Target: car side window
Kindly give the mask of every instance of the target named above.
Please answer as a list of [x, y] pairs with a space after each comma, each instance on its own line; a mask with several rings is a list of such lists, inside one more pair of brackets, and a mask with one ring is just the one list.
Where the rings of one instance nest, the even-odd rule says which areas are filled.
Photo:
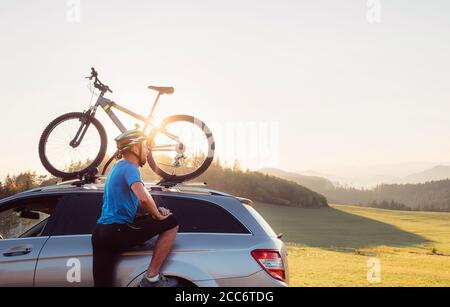
[[249, 233], [248, 229], [244, 227], [242, 223], [226, 210], [216, 204], [200, 200], [187, 198], [153, 195], [153, 197], [158, 206], [165, 207], [172, 211], [178, 222], [180, 227], [179, 232], [186, 233]]
[[3, 238], [33, 237], [42, 235], [42, 230], [44, 229], [49, 218], [52, 214], [56, 207], [60, 197], [56, 196], [38, 196], [36, 197], [25, 197], [20, 199], [16, 199], [2, 205], [0, 215], [0, 233]]
[[102, 193], [90, 193], [76, 193], [65, 196], [56, 209], [54, 213], [49, 219], [48, 223], [43, 233], [45, 235], [54, 236], [91, 234], [100, 215], [102, 204]]
[[[170, 196], [153, 196], [158, 206], [162, 206], [171, 210], [179, 222], [180, 228], [179, 232], [186, 233], [232, 233], [237, 234], [250, 232], [234, 216], [224, 209], [216, 204], [201, 200]], [[88, 192], [90, 193], [77, 193], [66, 196], [59, 204], [52, 216], [50, 217], [42, 235], [54, 236], [91, 234], [101, 213], [102, 203], [103, 198], [102, 193]]]

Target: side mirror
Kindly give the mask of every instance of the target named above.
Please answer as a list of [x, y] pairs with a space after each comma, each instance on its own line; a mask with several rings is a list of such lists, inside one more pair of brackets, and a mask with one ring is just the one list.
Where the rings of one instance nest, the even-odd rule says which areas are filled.
[[35, 220], [39, 220], [40, 218], [40, 214], [37, 212], [25, 210], [21, 211], [20, 210], [20, 215], [18, 215], [22, 218]]

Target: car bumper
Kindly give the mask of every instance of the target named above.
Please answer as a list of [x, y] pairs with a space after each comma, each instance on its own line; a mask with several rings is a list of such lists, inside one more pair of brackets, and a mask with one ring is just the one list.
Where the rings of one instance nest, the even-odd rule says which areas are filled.
[[288, 285], [287, 283], [280, 281], [269, 276], [265, 271], [262, 270], [249, 276], [243, 277], [229, 278], [225, 278], [221, 279], [200, 281], [193, 281], [199, 287], [287, 287]]

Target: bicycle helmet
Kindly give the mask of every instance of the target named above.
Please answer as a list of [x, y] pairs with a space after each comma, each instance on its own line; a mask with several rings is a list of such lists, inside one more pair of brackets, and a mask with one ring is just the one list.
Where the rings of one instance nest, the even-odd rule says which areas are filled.
[[146, 136], [142, 131], [138, 130], [127, 130], [121, 134], [117, 137], [115, 139], [117, 145], [117, 149], [121, 152], [123, 152], [129, 150], [132, 146], [137, 144], [141, 144], [147, 140]]

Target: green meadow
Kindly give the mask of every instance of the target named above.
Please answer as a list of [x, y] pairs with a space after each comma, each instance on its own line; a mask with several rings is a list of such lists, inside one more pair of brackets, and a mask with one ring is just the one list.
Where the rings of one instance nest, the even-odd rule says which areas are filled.
[[[332, 205], [328, 208], [314, 209], [307, 209], [256, 203], [255, 208], [269, 223], [277, 233], [283, 233], [283, 239], [288, 245], [289, 256], [290, 286], [450, 286], [450, 213], [396, 211], [341, 205]], [[374, 258], [380, 263], [379, 280], [368, 280], [367, 276], [372, 267], [369, 261]]]

